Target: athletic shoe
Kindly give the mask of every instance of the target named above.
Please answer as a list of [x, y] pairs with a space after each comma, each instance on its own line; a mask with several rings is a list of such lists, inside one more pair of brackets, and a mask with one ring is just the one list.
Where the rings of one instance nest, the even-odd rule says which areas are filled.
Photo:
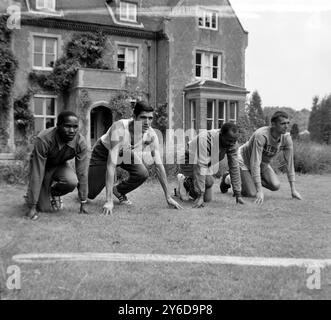
[[63, 202], [60, 196], [51, 196], [51, 205], [53, 210], [56, 211], [63, 210], [64, 207]]
[[231, 186], [230, 184], [226, 184], [225, 181], [226, 177], [230, 174], [227, 172], [225, 173], [224, 173], [221, 179], [220, 188], [221, 192], [223, 193], [227, 193], [228, 189], [232, 187]]
[[180, 199], [184, 201], [188, 201], [189, 199], [188, 191], [186, 189], [184, 185], [185, 176], [182, 174], [177, 174], [178, 188], [177, 187], [178, 194]]
[[127, 197], [127, 196], [120, 193], [118, 191], [116, 187], [114, 187], [113, 190], [113, 194], [116, 196], [120, 203], [120, 205], [132, 205], [132, 203]]

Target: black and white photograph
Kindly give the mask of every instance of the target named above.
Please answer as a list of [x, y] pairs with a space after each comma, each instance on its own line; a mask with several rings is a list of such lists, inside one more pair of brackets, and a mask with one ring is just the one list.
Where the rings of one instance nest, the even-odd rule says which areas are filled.
[[106, 300], [116, 302], [108, 311], [117, 318], [184, 316], [214, 317], [221, 314], [214, 302], [228, 300], [331, 300], [331, 0], [0, 0], [0, 300]]

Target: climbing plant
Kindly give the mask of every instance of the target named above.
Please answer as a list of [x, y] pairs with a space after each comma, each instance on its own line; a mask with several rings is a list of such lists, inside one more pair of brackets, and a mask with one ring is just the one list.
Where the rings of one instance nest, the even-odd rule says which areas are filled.
[[4, 16], [0, 16], [0, 116], [0, 153], [1, 151], [1, 146], [6, 145], [9, 137], [7, 130], [7, 125], [9, 112], [11, 107], [12, 107], [10, 101], [11, 91], [14, 84], [16, 71], [18, 66], [18, 63], [10, 47], [11, 31], [7, 27], [7, 20], [8, 16], [2, 15]]
[[29, 76], [31, 81], [38, 83], [42, 88], [54, 91], [58, 93], [64, 93], [68, 91], [78, 69], [83, 67], [87, 68], [110, 69], [109, 65], [105, 64], [102, 58], [107, 38], [102, 32], [94, 33], [90, 32], [85, 34], [75, 33], [67, 44], [64, 51], [64, 55], [57, 60], [54, 65], [53, 71], [49, 73], [38, 71], [32, 71]]

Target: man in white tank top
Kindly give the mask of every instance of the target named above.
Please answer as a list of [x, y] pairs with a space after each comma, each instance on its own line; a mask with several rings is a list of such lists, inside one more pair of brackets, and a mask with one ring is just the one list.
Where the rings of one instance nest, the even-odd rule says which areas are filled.
[[[106, 202], [103, 208], [103, 214], [112, 214], [113, 208], [113, 195], [116, 196], [121, 204], [131, 204], [126, 195], [137, 188], [148, 178], [149, 174], [143, 160], [144, 155], [149, 154], [156, 166], [156, 173], [164, 192], [166, 200], [169, 206], [178, 209], [182, 208], [170, 195], [166, 174], [161, 158], [158, 138], [156, 132], [150, 127], [153, 119], [153, 108], [143, 101], [135, 103], [133, 119], [123, 119], [115, 122], [103, 136], [98, 140], [93, 149], [89, 167], [89, 191], [88, 198], [94, 199], [102, 190], [106, 185]], [[119, 166], [129, 173], [129, 178], [114, 186], [116, 166]]]

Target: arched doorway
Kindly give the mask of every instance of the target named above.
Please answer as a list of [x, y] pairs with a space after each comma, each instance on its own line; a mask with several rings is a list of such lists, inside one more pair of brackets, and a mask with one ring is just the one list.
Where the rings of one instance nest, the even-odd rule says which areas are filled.
[[90, 113], [90, 136], [91, 146], [93, 146], [97, 140], [99, 138], [105, 133], [106, 133], [109, 128], [112, 124], [112, 113], [110, 109], [104, 106], [99, 106], [94, 108], [93, 108]]

